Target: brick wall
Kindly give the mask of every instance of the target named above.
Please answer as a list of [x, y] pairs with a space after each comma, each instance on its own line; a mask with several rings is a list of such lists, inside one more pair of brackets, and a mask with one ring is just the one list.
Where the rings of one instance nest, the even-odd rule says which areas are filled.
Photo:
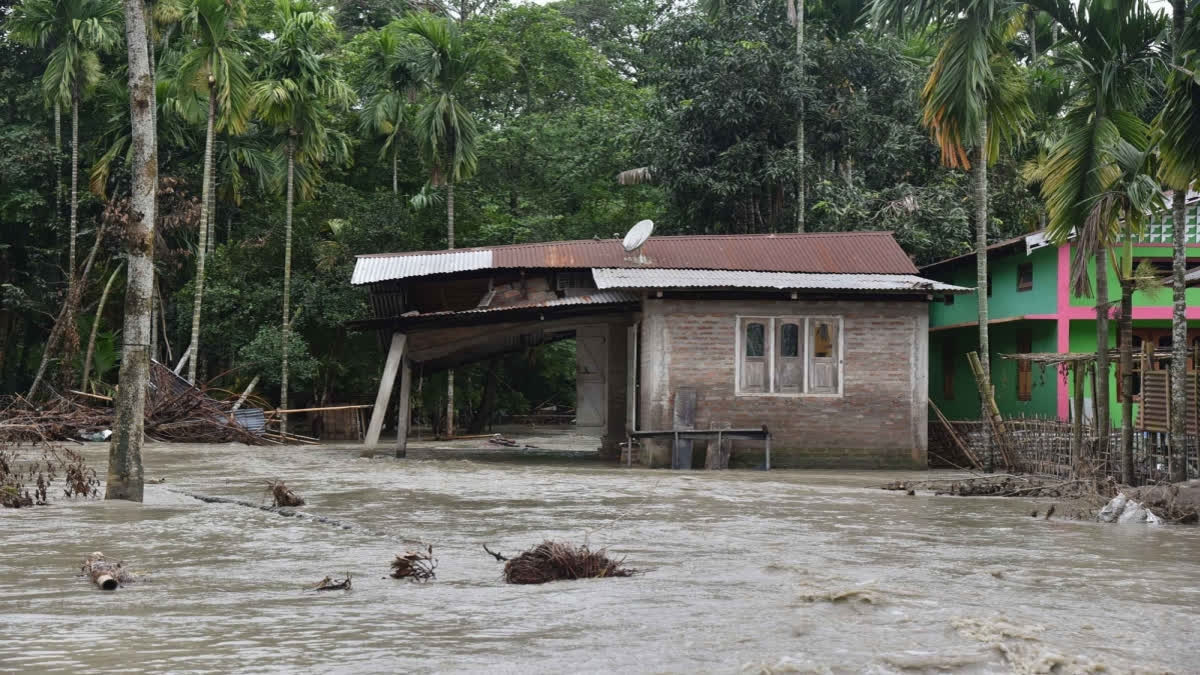
[[[730, 301], [652, 299], [645, 301], [639, 357], [641, 362], [640, 428], [671, 428], [674, 392], [681, 387], [694, 387], [697, 392], [696, 428], [718, 426], [755, 427], [765, 424], [772, 430], [772, 466], [883, 467], [926, 465], [925, 417], [926, 397], [927, 303], [915, 301]], [[844, 376], [842, 396], [774, 396], [735, 394], [735, 340], [738, 315], [773, 316], [839, 316], [843, 317]], [[734, 465], [762, 463], [762, 450], [747, 443], [734, 448]], [[662, 463], [664, 447], [646, 453], [656, 466]]]

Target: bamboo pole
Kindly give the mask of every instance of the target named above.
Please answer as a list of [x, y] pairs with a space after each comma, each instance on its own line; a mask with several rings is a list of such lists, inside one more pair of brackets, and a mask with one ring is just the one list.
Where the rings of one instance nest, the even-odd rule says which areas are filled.
[[1007, 431], [1001, 414], [995, 401], [993, 389], [983, 367], [977, 352], [973, 351], [968, 353], [968, 361], [975, 377], [979, 394], [983, 403], [983, 407], [987, 412], [989, 419], [983, 421], [986, 423], [990, 422], [993, 438], [996, 445], [1000, 450], [1002, 458], [1009, 468], [1015, 468], [1016, 464], [1008, 440]]

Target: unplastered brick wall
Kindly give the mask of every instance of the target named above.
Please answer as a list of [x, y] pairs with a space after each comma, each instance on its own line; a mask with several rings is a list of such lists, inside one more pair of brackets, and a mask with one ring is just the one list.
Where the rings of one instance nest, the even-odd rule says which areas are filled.
[[[878, 301], [832, 300], [828, 301], [698, 300], [649, 299], [645, 302], [641, 340], [641, 428], [671, 428], [674, 393], [681, 387], [695, 387], [697, 394], [696, 427], [756, 427], [766, 424], [772, 432], [774, 466], [881, 466], [923, 465], [925, 461], [926, 388], [927, 303], [912, 300]], [[736, 361], [735, 342], [738, 316], [840, 316], [843, 320], [843, 392], [841, 396], [772, 396], [735, 393]]]

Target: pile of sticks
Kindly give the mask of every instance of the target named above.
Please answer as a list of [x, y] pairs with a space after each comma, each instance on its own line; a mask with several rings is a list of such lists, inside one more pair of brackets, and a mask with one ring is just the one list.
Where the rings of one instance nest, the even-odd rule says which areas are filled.
[[622, 566], [623, 560], [611, 560], [604, 550], [591, 551], [586, 545], [577, 547], [568, 543], [545, 541], [533, 548], [507, 561], [504, 570], [505, 582], [512, 584], [540, 584], [558, 580], [632, 576], [635, 571]]
[[[153, 361], [145, 409], [145, 433], [151, 439], [170, 442], [218, 443], [237, 442], [255, 445], [266, 444], [268, 440], [236, 423], [231, 404], [210, 398], [206, 388], [192, 386], [161, 364]], [[114, 409], [105, 405], [106, 397], [71, 393], [71, 397], [56, 395], [40, 403], [34, 403], [18, 395], [0, 398], [0, 441], [17, 442], [79, 441], [83, 435], [114, 428]]]

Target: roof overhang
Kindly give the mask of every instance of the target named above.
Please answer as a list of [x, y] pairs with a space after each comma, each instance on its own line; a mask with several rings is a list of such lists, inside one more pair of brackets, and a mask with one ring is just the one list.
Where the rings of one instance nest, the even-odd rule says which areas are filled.
[[912, 275], [890, 274], [834, 274], [709, 270], [601, 268], [591, 270], [597, 286], [600, 290], [619, 289], [754, 289], [796, 291], [823, 291], [843, 293], [900, 294], [962, 294], [973, 293], [974, 289], [939, 282]]

